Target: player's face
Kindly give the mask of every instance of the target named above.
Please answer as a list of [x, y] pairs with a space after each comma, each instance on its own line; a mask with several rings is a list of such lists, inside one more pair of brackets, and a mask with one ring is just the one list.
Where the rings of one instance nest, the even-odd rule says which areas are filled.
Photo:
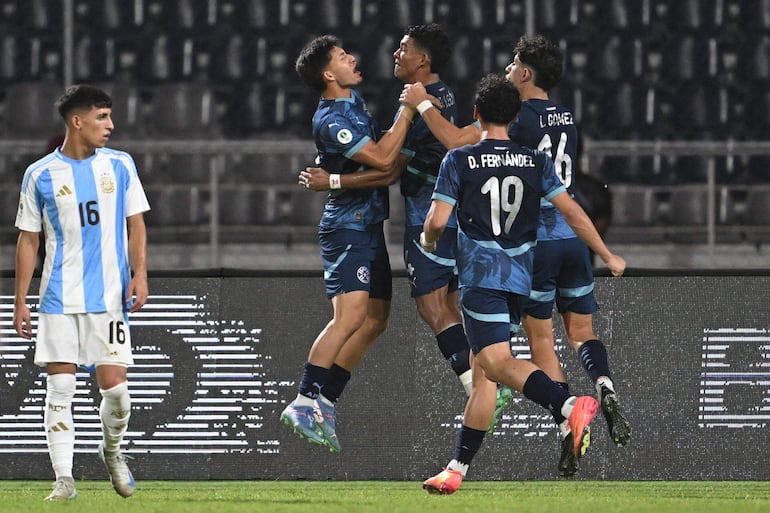
[[100, 148], [104, 147], [108, 141], [112, 131], [114, 130], [114, 125], [111, 118], [111, 108], [92, 108], [91, 110], [80, 113], [78, 123], [78, 135], [87, 146]]
[[428, 56], [424, 51], [419, 49], [413, 40], [408, 36], [404, 36], [400, 42], [399, 48], [393, 53], [394, 61], [394, 75], [405, 83], [411, 83], [416, 81], [416, 76], [421, 66], [426, 65]]
[[353, 55], [349, 54], [342, 48], [336, 47], [332, 50], [332, 57], [327, 69], [333, 76], [337, 83], [344, 88], [354, 87], [362, 82], [362, 75], [356, 68], [357, 61]]
[[508, 65], [505, 70], [506, 72], [506, 77], [518, 90], [528, 74], [531, 74], [531, 70], [519, 60], [518, 52], [514, 58], [513, 62]]

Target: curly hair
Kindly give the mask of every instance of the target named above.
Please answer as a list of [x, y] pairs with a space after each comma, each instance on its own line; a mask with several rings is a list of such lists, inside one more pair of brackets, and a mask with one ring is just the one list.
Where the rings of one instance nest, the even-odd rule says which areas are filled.
[[519, 60], [534, 71], [534, 82], [536, 86], [546, 91], [548, 91], [559, 83], [561, 79], [563, 71], [563, 56], [561, 50], [551, 42], [540, 35], [534, 36], [522, 36], [516, 44], [513, 51], [514, 55], [518, 54]]
[[488, 123], [500, 125], [506, 125], [512, 122], [519, 113], [521, 103], [518, 91], [514, 85], [502, 74], [492, 73], [482, 78], [478, 85], [475, 105], [478, 113], [482, 120]]

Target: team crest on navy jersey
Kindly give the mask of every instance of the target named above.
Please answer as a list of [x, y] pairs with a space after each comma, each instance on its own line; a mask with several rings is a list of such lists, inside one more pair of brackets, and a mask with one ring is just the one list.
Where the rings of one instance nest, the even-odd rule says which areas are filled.
[[351, 142], [352, 140], [352, 133], [350, 130], [346, 129], [341, 129], [337, 134], [337, 140], [342, 144], [347, 144]]

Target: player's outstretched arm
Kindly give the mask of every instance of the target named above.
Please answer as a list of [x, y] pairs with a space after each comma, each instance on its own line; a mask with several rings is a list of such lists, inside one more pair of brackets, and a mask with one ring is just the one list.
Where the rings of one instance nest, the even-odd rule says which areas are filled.
[[415, 115], [415, 111], [407, 107], [402, 106], [399, 111], [396, 120], [389, 130], [376, 142], [372, 140], [369, 141], [352, 156], [351, 159], [370, 168], [387, 169], [391, 168], [394, 164], [399, 154], [407, 133], [411, 125]]
[[298, 177], [299, 185], [314, 191], [326, 191], [332, 189], [355, 189], [388, 186], [395, 183], [399, 179], [411, 157], [401, 153], [392, 166], [384, 169], [372, 168], [361, 171], [339, 175], [327, 173], [323, 168], [308, 167], [301, 171]]
[[419, 111], [423, 119], [433, 134], [448, 150], [469, 144], [478, 143], [481, 135], [479, 129], [474, 123], [461, 128], [456, 126], [451, 122], [442, 116], [440, 110], [433, 104], [422, 83], [418, 82], [412, 84], [405, 84], [400, 97], [400, 102]]
[[564, 192], [559, 194], [550, 200], [561, 213], [567, 222], [576, 234], [601, 258], [610, 270], [613, 276], [621, 276], [625, 270], [626, 266], [625, 260], [619, 256], [612, 253], [604, 243], [589, 217], [578, 203], [571, 198], [568, 193]]

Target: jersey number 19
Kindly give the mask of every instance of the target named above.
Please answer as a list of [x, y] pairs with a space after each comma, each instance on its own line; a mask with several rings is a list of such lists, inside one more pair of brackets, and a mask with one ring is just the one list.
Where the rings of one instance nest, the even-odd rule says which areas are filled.
[[[501, 225], [506, 235], [510, 230], [512, 225], [520, 209], [521, 205], [524, 186], [522, 180], [517, 176], [506, 176], [501, 183], [498, 177], [492, 176], [482, 185], [481, 190], [482, 194], [489, 194], [490, 198], [490, 217], [493, 234], [498, 237], [501, 233]], [[509, 201], [512, 193], [514, 200]]]

